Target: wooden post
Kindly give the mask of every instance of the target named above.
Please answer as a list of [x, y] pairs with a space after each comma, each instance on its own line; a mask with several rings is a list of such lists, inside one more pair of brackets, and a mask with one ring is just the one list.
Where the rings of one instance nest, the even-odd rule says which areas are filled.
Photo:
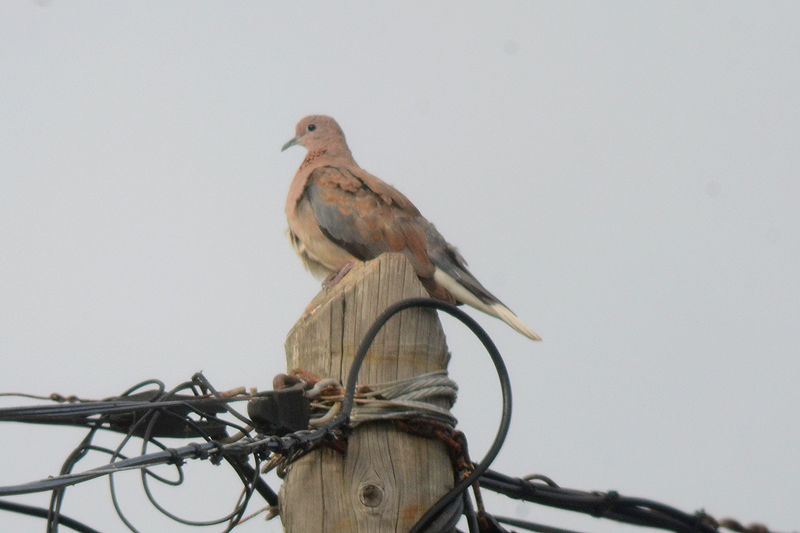
[[[290, 465], [280, 491], [280, 513], [286, 533], [405, 533], [453, 484], [453, 469], [442, 442], [414, 436], [399, 430], [391, 422], [374, 422], [358, 426], [349, 438], [346, 454], [327, 448], [316, 449]], [[355, 266], [340, 283], [329, 290], [323, 290], [312, 302], [306, 315], [298, 321], [286, 338], [287, 369], [302, 368], [321, 378], [335, 378], [344, 383], [356, 350], [366, 331], [380, 313], [392, 304], [408, 297], [428, 296], [407, 260], [401, 254], [386, 254], [373, 261]], [[411, 377], [446, 368], [450, 356], [436, 311], [428, 309], [410, 309], [392, 317], [375, 340], [360, 371], [359, 384], [377, 384]]]

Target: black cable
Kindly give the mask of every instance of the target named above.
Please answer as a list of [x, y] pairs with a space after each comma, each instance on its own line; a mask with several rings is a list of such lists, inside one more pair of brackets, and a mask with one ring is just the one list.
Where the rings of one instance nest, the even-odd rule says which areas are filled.
[[[47, 533], [54, 533], [58, 530], [58, 526], [61, 522], [61, 518], [60, 511], [62, 506], [66, 488], [62, 487], [52, 491], [48, 509], [46, 529]], [[92, 446], [91, 443], [97, 431], [96, 427], [92, 428], [76, 449], [72, 452], [64, 462], [60, 471], [61, 475], [70, 473], [72, 469], [90, 450]]]
[[125, 391], [119, 397], [124, 397], [129, 396], [135, 391], [140, 389], [148, 385], [156, 385], [156, 391], [153, 392], [153, 398], [150, 400], [152, 401], [164, 394], [166, 388], [165, 384], [161, 381], [156, 379], [150, 379], [138, 383]]
[[[140, 411], [146, 411], [153, 408], [153, 401], [111, 400], [103, 401], [85, 401], [73, 404], [0, 408], [0, 422], [5, 421], [60, 425], [72, 425], [84, 427], [93, 427], [98, 416], [114, 414], [136, 414]], [[210, 413], [202, 409], [203, 406], [223, 406], [233, 402], [245, 401], [245, 398], [218, 399], [214, 398], [199, 398], [195, 400], [180, 399], [160, 401], [158, 407], [163, 410], [171, 408], [185, 408], [201, 416], [221, 421]], [[224, 421], [228, 426], [243, 430], [245, 429], [228, 421]], [[119, 431], [112, 427], [107, 429]]]
[[[183, 519], [172, 513], [165, 508], [156, 500], [151, 491], [147, 479], [147, 469], [141, 469], [140, 474], [143, 488], [148, 499], [155, 508], [164, 515], [177, 522], [192, 526], [204, 526], [215, 525], [226, 521], [236, 514], [236, 509], [231, 513], [219, 519], [208, 521], [192, 521], [187, 519]], [[152, 432], [162, 412], [158, 410], [154, 410], [149, 412], [145, 419], [149, 417], [149, 420], [142, 438], [141, 455], [146, 455], [148, 443], [152, 441], [154, 442]], [[193, 382], [188, 382], [180, 385], [170, 390], [168, 394], [175, 394], [180, 391], [192, 386]], [[179, 473], [180, 478], [178, 483], [169, 483], [174, 486], [181, 484], [184, 478], [182, 464], [176, 462], [175, 466]], [[207, 442], [211, 439], [193, 424], [191, 424], [199, 437], [204, 438]]]
[[[223, 454], [227, 462], [232, 466], [243, 482], [248, 478], [255, 475], [259, 471], [258, 467], [254, 468], [240, 456], [230, 456]], [[271, 506], [276, 507], [279, 503], [278, 495], [274, 491], [259, 474], [255, 479], [255, 489], [264, 500]]]
[[[184, 477], [181, 462], [174, 462], [180, 478], [173, 483], [152, 473], [146, 468], [141, 468], [141, 482], [147, 498], [158, 511], [174, 521], [191, 526], [209, 526], [229, 522], [228, 531], [243, 514], [255, 488], [271, 497], [274, 493], [261, 478], [258, 470], [259, 462], [256, 458], [256, 468], [243, 468], [246, 463], [241, 457], [223, 455], [239, 476], [244, 486], [244, 491], [231, 512], [222, 517], [210, 520], [194, 521], [180, 517], [168, 510], [156, 500], [150, 488], [147, 478], [150, 475], [162, 482], [175, 486], [182, 484]], [[137, 424], [130, 427], [128, 433], [112, 458], [112, 462], [130, 439], [137, 425], [144, 421], [148, 421], [142, 436], [141, 455], [146, 455], [148, 443], [152, 442], [163, 450], [170, 450], [152, 438], [153, 430], [161, 415], [180, 419], [200, 437], [209, 442], [213, 440], [189, 418], [169, 411], [162, 411], [159, 407], [159, 400], [172, 397], [183, 390], [190, 389], [196, 394], [195, 384], [199, 382], [201, 386], [211, 391], [216, 397], [221, 398], [219, 394], [203, 376], [197, 373], [191, 382], [186, 382], [163, 394], [154, 401], [153, 408], [142, 416]], [[119, 517], [130, 530], [136, 532], [136, 528], [124, 515], [118, 501], [112, 474], [109, 474], [109, 481], [113, 504]], [[239, 416], [237, 417], [249, 424], [249, 419]], [[239, 428], [234, 424], [224, 422], [228, 425]], [[206, 413], [196, 413], [207, 418]], [[229, 411], [234, 411], [224, 404]], [[241, 431], [248, 432], [244, 427]]]
[[480, 340], [489, 353], [500, 375], [501, 387], [503, 387], [503, 399], [504, 417], [501, 421], [501, 430], [507, 431], [510, 420], [511, 401], [510, 390], [510, 381], [500, 354], [490, 337], [472, 317], [457, 307], [442, 301], [424, 297], [417, 297], [403, 300], [390, 306], [373, 322], [360, 344], [350, 368], [341, 410], [337, 417], [341, 421], [349, 417], [353, 407], [355, 391], [359, 372], [364, 359], [376, 336], [391, 317], [404, 310], [417, 307], [422, 308], [430, 308], [443, 311], [464, 323]]
[[[150, 416], [156, 402], [160, 411], [173, 411], [179, 415], [174, 423], [159, 427], [159, 436], [165, 437], [188, 438], [193, 436], [186, 427], [190, 420], [187, 415], [192, 412], [207, 421], [202, 424], [218, 438], [226, 426], [248, 434], [248, 429], [215, 416], [217, 412], [228, 411], [248, 425], [252, 423], [227, 405], [236, 401], [244, 401], [248, 398], [223, 398], [211, 387], [215, 397], [207, 397], [193, 398], [165, 392], [163, 383], [156, 380], [148, 380], [131, 387], [120, 396], [99, 401], [85, 400], [67, 404], [5, 408], [0, 408], [0, 421], [13, 421], [31, 423], [70, 425], [91, 428], [97, 426], [98, 419], [103, 421], [102, 429], [127, 433], [131, 424], [140, 418]], [[193, 380], [177, 386], [174, 391], [191, 389], [195, 396], [199, 395]], [[156, 384], [158, 389], [135, 394], [131, 393], [151, 384]], [[196, 375], [195, 379], [206, 385], [211, 386], [206, 379]]]
[[[192, 378], [193, 382], [198, 383], [209, 390], [216, 399], [220, 400], [224, 400], [220, 394], [211, 384], [205, 376], [201, 372], [197, 372]], [[253, 424], [251, 420], [228, 406], [227, 402], [223, 402], [223, 407], [231, 414], [247, 425], [252, 427]]]
[[489, 470], [481, 478], [481, 488], [495, 491], [510, 497], [548, 506], [582, 513], [640, 526], [652, 527], [674, 531], [678, 533], [715, 533], [716, 529], [697, 516], [686, 513], [672, 507], [646, 499], [621, 496], [615, 492], [601, 493], [591, 493], [555, 487], [514, 478]]
[[[126, 434], [122, 441], [112, 453], [109, 463], [114, 464], [121, 455], [121, 451], [134, 436], [138, 427], [147, 422], [142, 438], [144, 448], [149, 440], [165, 451], [169, 451], [167, 447], [162, 445], [155, 440], [150, 433], [155, 422], [162, 411], [156, 406], [163, 403], [168, 395], [164, 385], [160, 383], [158, 390], [147, 402], [152, 407], [145, 411], [136, 422], [128, 426]], [[139, 533], [131, 521], [126, 517], [118, 500], [113, 473], [108, 475], [110, 493], [113, 506], [118, 517], [129, 530], [134, 533]], [[172, 460], [178, 472], [178, 480], [172, 482], [160, 476], [151, 473], [148, 468], [141, 468], [142, 477], [146, 480], [147, 474], [151, 474], [164, 483], [175, 486], [183, 483], [184, 475], [179, 462]], [[184, 383], [174, 388], [171, 392], [176, 392], [193, 385]], [[130, 394], [134, 389], [129, 389], [123, 396]], [[156, 504], [156, 509], [160, 510]]]
[[[39, 518], [47, 518], [50, 512], [49, 509], [0, 500], [0, 510], [4, 510]], [[74, 519], [63, 515], [59, 515], [59, 524], [69, 528], [80, 533], [102, 533], [97, 530]]]
[[478, 523], [477, 516], [468, 491], [464, 491], [462, 494], [464, 505], [464, 516], [466, 517], [468, 525], [469, 533], [480, 533], [480, 529]]
[[530, 522], [508, 517], [493, 515], [498, 522], [521, 528], [539, 533], [580, 533], [575, 531]]
[[337, 427], [347, 422], [353, 407], [356, 384], [361, 366], [369, 348], [380, 330], [392, 316], [406, 309], [415, 307], [436, 309], [451, 315], [466, 325], [482, 343], [492, 359], [500, 381], [503, 403], [501, 421], [494, 441], [481, 463], [467, 476], [435, 503], [412, 528], [408, 533], [421, 533], [437, 515], [481, 476], [495, 458], [501, 447], [509, 429], [512, 404], [510, 378], [501, 356], [493, 341], [481, 326], [469, 315], [455, 306], [442, 301], [428, 298], [410, 298], [391, 305], [375, 320], [365, 335], [357, 351], [350, 368], [341, 411], [330, 423], [330, 427]]
[[[225, 531], [230, 531], [240, 520], [253, 493], [257, 491], [273, 506], [278, 498], [259, 475], [258, 462], [272, 453], [287, 454], [306, 449], [348, 423], [353, 408], [356, 384], [361, 366], [374, 339], [389, 319], [400, 311], [414, 307], [431, 308], [446, 312], [466, 325], [482, 342], [496, 367], [503, 397], [502, 416], [495, 440], [479, 465], [428, 510], [408, 533], [436, 530], [442, 520], [452, 521], [451, 529], [465, 508], [471, 532], [474, 528], [470, 501], [458, 497], [479, 479], [482, 487], [513, 498], [635, 525], [665, 529], [681, 533], [717, 533], [716, 523], [702, 512], [692, 515], [661, 503], [645, 499], [621, 496], [615, 492], [604, 493], [579, 491], [507, 476], [488, 469], [501, 447], [509, 428], [511, 411], [510, 379], [497, 348], [483, 329], [468, 315], [454, 306], [427, 298], [413, 298], [391, 305], [373, 323], [359, 346], [349, 371], [341, 412], [328, 423], [312, 430], [304, 430], [283, 436], [250, 436], [246, 428], [214, 416], [220, 410], [202, 409], [203, 403], [213, 402], [232, 413], [236, 413], [226, 403], [237, 400], [219, 398], [171, 399], [161, 381], [151, 380], [136, 385], [117, 398], [122, 398], [147, 385], [156, 385], [147, 401], [125, 400], [110, 400], [53, 406], [0, 409], [0, 420], [79, 425], [90, 427], [90, 433], [65, 461], [59, 476], [21, 485], [0, 488], [0, 496], [53, 491], [50, 509], [37, 508], [0, 500], [0, 508], [48, 518], [48, 532], [53, 533], [59, 524], [82, 532], [97, 533], [92, 529], [59, 513], [65, 488], [98, 477], [128, 470], [141, 469], [143, 481], [148, 475], [162, 482], [177, 486], [183, 482], [182, 463], [186, 458], [209, 459], [216, 465], [224, 458], [233, 466], [244, 486]], [[183, 421], [186, 427], [207, 441], [174, 449], [166, 447], [152, 436], [156, 421], [161, 415]], [[118, 413], [134, 414], [121, 445], [115, 451], [92, 445], [91, 440], [98, 429], [121, 430], [105, 426], [109, 416]], [[542, 533], [576, 533], [571, 531], [505, 517], [494, 517], [485, 512], [479, 520], [488, 519], [490, 531], [505, 531], [499, 526], [500, 522]], [[198, 420], [188, 417], [193, 413], [203, 419], [219, 422], [222, 433], [227, 435], [226, 426], [244, 432], [247, 436], [233, 443], [223, 444], [212, 439]], [[112, 454], [111, 464], [75, 474], [71, 473], [73, 466], [92, 450]], [[142, 456], [128, 459], [120, 452], [144, 423]], [[172, 463], [178, 468], [179, 480], [171, 481], [150, 471], [148, 467]], [[176, 389], [189, 388], [197, 395], [196, 384], [218, 396], [218, 392], [199, 374]], [[158, 446], [161, 452], [145, 454], [148, 443]], [[122, 514], [113, 496], [120, 517], [132, 531], [136, 531]], [[251, 467], [248, 458], [252, 454], [256, 459], [256, 468]], [[239, 420], [249, 424], [249, 419], [238, 414]], [[438, 516], [437, 527], [430, 523]], [[443, 509], [448, 509], [448, 514], [439, 516]]]
[[[114, 496], [113, 473], [140, 468], [145, 473], [159, 477], [146, 470], [148, 466], [173, 462], [184, 457], [200, 457], [216, 450], [223, 458], [231, 452], [237, 455], [268, 451], [284, 452], [306, 447], [348, 422], [353, 405], [358, 373], [368, 350], [381, 328], [394, 314], [411, 307], [434, 308], [445, 312], [464, 322], [479, 338], [492, 356], [501, 378], [504, 400], [503, 416], [497, 438], [479, 467], [467, 478], [442, 498], [423, 519], [427, 522], [451, 502], [485, 470], [496, 455], [508, 430], [511, 404], [510, 383], [499, 353], [485, 331], [468, 315], [454, 306], [426, 298], [416, 298], [400, 302], [387, 309], [374, 323], [363, 339], [350, 370], [342, 412], [328, 424], [317, 429], [297, 432], [281, 439], [271, 438], [243, 443], [239, 446], [223, 446], [215, 443], [167, 450], [134, 458], [117, 461], [122, 447], [132, 438], [135, 428], [143, 422], [148, 421], [144, 447], [150, 439], [150, 430], [159, 414], [176, 415], [162, 409], [174, 406], [188, 406], [186, 401], [164, 400], [166, 395], [163, 383], [155, 380], [140, 383], [124, 392], [123, 397], [147, 385], [156, 384], [157, 388], [147, 402], [114, 401], [90, 402], [76, 405], [24, 408], [0, 411], [0, 419], [91, 425], [94, 431], [108, 414], [130, 412], [145, 409], [147, 413], [128, 429], [127, 434], [116, 451], [112, 451], [112, 461], [109, 465], [78, 474], [71, 474], [71, 468], [86, 453], [86, 449], [75, 450], [73, 460], [68, 459], [60, 476], [22, 485], [0, 488], [0, 494], [21, 494], [52, 489], [59, 509], [64, 487], [108, 474]], [[199, 374], [192, 379], [218, 396], [218, 392]], [[257, 469], [239, 472], [244, 482], [245, 474], [253, 475], [251, 486], [256, 485], [260, 479]], [[260, 489], [271, 505], [276, 499], [273, 491]], [[120, 519], [132, 530], [137, 531], [123, 516], [114, 498]], [[205, 417], [209, 415], [190, 406], [191, 410]], [[244, 495], [247, 501], [252, 494], [251, 490]], [[237, 415], [239, 419], [247, 423], [249, 419]], [[226, 409], [237, 414], [223, 402]], [[240, 467], [247, 462], [237, 461]], [[85, 418], [99, 415], [99, 419]], [[58, 510], [54, 522], [58, 524]]]
[[48, 491], [73, 485], [110, 474], [162, 464], [169, 464], [181, 459], [213, 459], [217, 457], [222, 461], [222, 453], [243, 456], [255, 453], [273, 453], [288, 454], [296, 450], [308, 447], [326, 438], [329, 432], [327, 427], [320, 430], [303, 430], [282, 437], [272, 436], [245, 439], [231, 444], [212, 442], [200, 444], [194, 443], [165, 451], [152, 453], [119, 461], [78, 473], [52, 477], [24, 484], [0, 487], [0, 496], [8, 496]]
[[[107, 415], [102, 415], [99, 419], [89, 422], [91, 428], [88, 434], [79, 445], [68, 457], [65, 461], [60, 472], [61, 475], [69, 474], [77, 463], [90, 451], [98, 448], [92, 445], [92, 441], [97, 431], [107, 419]], [[47, 533], [57, 533], [59, 525], [62, 523], [61, 518], [61, 510], [65, 496], [66, 486], [53, 489], [48, 509], [46, 529]], [[119, 397], [126, 397], [135, 391], [152, 384], [156, 385], [157, 390], [153, 392], [153, 399], [161, 397], [164, 391], [165, 385], [160, 380], [146, 380], [137, 384], [123, 392]]]
[[[73, 467], [91, 450], [97, 448], [92, 445], [92, 441], [97, 431], [107, 418], [107, 415], [102, 415], [99, 419], [90, 422], [91, 428], [88, 434], [79, 445], [68, 457], [65, 461], [60, 472], [61, 476], [71, 472]], [[52, 491], [51, 497], [48, 509], [46, 529], [47, 533], [57, 533], [61, 520], [61, 510], [65, 495], [66, 487], [61, 487]], [[133, 392], [149, 385], [156, 385], [157, 389], [153, 393], [151, 400], [162, 397], [165, 387], [164, 383], [158, 380], [146, 380], [137, 384], [123, 392], [119, 397], [126, 397], [133, 393]]]
[[[369, 348], [375, 337], [389, 318], [400, 311], [413, 307], [432, 308], [446, 312], [465, 323], [479, 338], [492, 356], [499, 373], [504, 400], [503, 417], [496, 439], [483, 461], [473, 473], [441, 499], [429, 512], [426, 522], [451, 502], [485, 470], [496, 455], [508, 430], [511, 406], [510, 383], [498, 351], [484, 330], [468, 315], [459, 309], [443, 302], [426, 298], [414, 298], [397, 303], [386, 310], [374, 323], [363, 339], [350, 370], [342, 412], [328, 424], [315, 430], [300, 431], [282, 438], [272, 437], [224, 446], [216, 443], [188, 446], [113, 462], [108, 465], [77, 474], [69, 474], [22, 485], [0, 488], [0, 494], [10, 495], [59, 489], [94, 478], [123, 471], [173, 462], [178, 458], [201, 457], [215, 451], [223, 455], [244, 455], [256, 452], [274, 452], [283, 453], [306, 447], [326, 437], [330, 432], [347, 423], [353, 406], [355, 390], [359, 370]], [[20, 420], [14, 414], [24, 417], [45, 415], [51, 420], [60, 416], [77, 415], [82, 416], [103, 415], [141, 409], [160, 409], [177, 405], [188, 405], [185, 401], [158, 401], [165, 396], [163, 383], [154, 380], [139, 384], [125, 392], [123, 397], [148, 384], [156, 384], [158, 388], [149, 402], [136, 402], [132, 407], [131, 402], [93, 402], [89, 405], [77, 405], [26, 409], [13, 413], [0, 411], [0, 418]], [[149, 417], [145, 416], [130, 428], [122, 446], [131, 438], [135, 427]], [[274, 500], [274, 492], [267, 500]], [[115, 453], [119, 455], [120, 447]]]
[[495, 366], [500, 383], [503, 404], [500, 424], [494, 441], [482, 460], [468, 476], [458, 483], [428, 510], [412, 528], [408, 533], [420, 533], [435, 516], [460, 494], [477, 481], [488, 468], [498, 454], [508, 432], [510, 424], [512, 405], [511, 386], [509, 376], [501, 355], [491, 338], [481, 326], [470, 316], [463, 311], [456, 307], [441, 301], [424, 298], [416, 298], [407, 300], [389, 308], [397, 306], [399, 310], [413, 306], [434, 308], [445, 312], [458, 319], [468, 327], [481, 342], [489, 354]]

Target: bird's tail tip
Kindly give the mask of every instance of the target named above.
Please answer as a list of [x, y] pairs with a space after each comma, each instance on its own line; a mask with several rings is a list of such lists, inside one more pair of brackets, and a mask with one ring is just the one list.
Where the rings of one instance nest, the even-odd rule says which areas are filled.
[[505, 322], [515, 330], [525, 336], [535, 341], [542, 341], [541, 337], [534, 332], [526, 325], [509, 309], [502, 304], [498, 303], [491, 306], [493, 314]]
[[495, 302], [481, 300], [462, 283], [456, 280], [440, 268], [436, 267], [433, 278], [439, 284], [457, 300], [502, 320], [519, 333], [533, 340], [541, 341], [540, 337], [527, 326], [509, 309], [490, 294], [467, 272], [462, 273], [474, 281], [474, 285]]

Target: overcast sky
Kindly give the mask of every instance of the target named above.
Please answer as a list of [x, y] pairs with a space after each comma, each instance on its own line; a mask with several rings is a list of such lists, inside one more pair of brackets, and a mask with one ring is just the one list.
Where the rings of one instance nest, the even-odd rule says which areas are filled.
[[[284, 370], [283, 339], [320, 287], [288, 246], [283, 206], [289, 183], [305, 150], [280, 151], [302, 116], [324, 112], [340, 121], [358, 164], [403, 191], [464, 255], [476, 276], [545, 339], [534, 344], [493, 318], [473, 313], [498, 343], [513, 376], [515, 408], [511, 432], [494, 468], [509, 475], [546, 474], [563, 486], [652, 498], [691, 512], [698, 509], [787, 532], [800, 527], [800, 3], [742, 2], [558, 3], [494, 2], [483, 7], [427, 2], [378, 7], [364, 2], [80, 2], [15, 0], [0, 3], [0, 378], [0, 391], [73, 394], [90, 399], [116, 395], [142, 379], [159, 378], [171, 388], [201, 369], [219, 390], [243, 385], [269, 389], [273, 375]], [[444, 320], [452, 357], [450, 372], [462, 387], [455, 413], [477, 459], [486, 451], [499, 419], [499, 392], [486, 355], [461, 327]], [[54, 476], [83, 432], [3, 423], [0, 427], [0, 486]], [[191, 466], [190, 487], [157, 489], [165, 506], [194, 519], [223, 515], [233, 506], [238, 490], [231, 474], [206, 462]], [[102, 479], [68, 490], [63, 512], [103, 531], [122, 531]], [[497, 497], [488, 499], [488, 511], [593, 533], [636, 529]], [[197, 531], [163, 520], [134, 488], [124, 490], [123, 507], [143, 531]], [[43, 531], [43, 522], [0, 512], [0, 530]], [[236, 531], [280, 531], [280, 524], [257, 519]], [[138, 475], [119, 476], [122, 487], [136, 487]], [[16, 499], [46, 506], [46, 494]], [[79, 471], [107, 460], [99, 456], [79, 465]]]

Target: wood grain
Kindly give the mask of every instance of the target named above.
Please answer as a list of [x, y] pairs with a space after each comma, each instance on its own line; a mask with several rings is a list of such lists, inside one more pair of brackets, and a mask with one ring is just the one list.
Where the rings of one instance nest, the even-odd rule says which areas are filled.
[[[410, 435], [397, 429], [390, 422], [374, 422], [357, 427], [349, 438], [347, 454], [326, 448], [313, 451], [290, 465], [280, 493], [280, 513], [287, 533], [335, 533], [344, 532], [373, 533], [404, 533], [454, 484], [452, 467], [443, 443]], [[321, 378], [332, 377], [344, 382], [355, 353], [364, 334], [379, 314], [392, 304], [406, 298], [427, 295], [408, 260], [400, 254], [385, 254], [375, 260], [355, 266], [338, 285], [320, 292], [286, 338], [287, 369], [303, 368]], [[360, 371], [359, 384], [380, 383], [402, 379], [446, 368], [450, 356], [436, 311], [425, 309], [410, 309], [392, 317], [375, 340]]]

